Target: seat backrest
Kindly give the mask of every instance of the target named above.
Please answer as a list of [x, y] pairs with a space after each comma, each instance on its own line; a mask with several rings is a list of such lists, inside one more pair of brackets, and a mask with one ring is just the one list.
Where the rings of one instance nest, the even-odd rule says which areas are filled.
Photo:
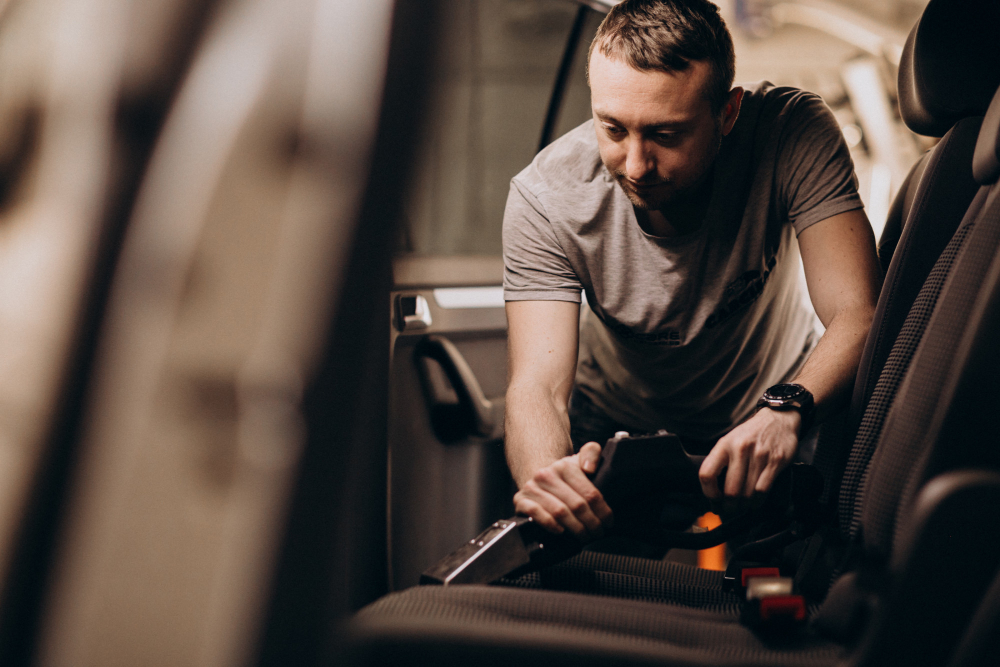
[[[311, 376], [355, 240], [356, 217], [377, 121], [388, 29], [389, 2], [371, 2], [353, 13], [333, 2], [252, 0], [219, 3], [174, 101], [133, 208], [88, 389], [85, 419], [75, 437], [75, 460], [40, 620], [37, 662], [51, 664], [241, 663], [255, 645], [288, 493], [301, 450], [303, 386]], [[387, 260], [366, 276], [389, 273]]]
[[[931, 406], [932, 413], [925, 416], [928, 427], [925, 431], [913, 430], [915, 434], [923, 433], [922, 458], [911, 461], [914, 472], [906, 484], [899, 506], [902, 512], [930, 478], [942, 472], [964, 466], [1000, 468], [1000, 449], [995, 446], [995, 411], [1000, 402], [1000, 349], [995, 342], [1000, 338], [1000, 254], [988, 244], [1000, 236], [1000, 114], [1000, 87], [984, 120], [976, 147], [975, 175], [982, 187], [976, 199], [984, 202], [976, 223], [981, 232], [970, 237], [968, 254], [976, 258], [974, 263], [988, 266], [982, 275], [965, 278], [958, 272], [953, 279], [957, 284], [948, 287], [957, 299], [968, 300], [970, 313], [954, 351], [954, 370], [942, 383], [939, 400]], [[949, 344], [929, 335], [925, 345], [941, 348]], [[981, 239], [987, 243], [984, 247], [974, 245]], [[943, 310], [953, 307], [950, 302], [942, 306]]]
[[902, 233], [905, 221], [909, 214], [915, 194], [925, 168], [931, 151], [922, 154], [918, 160], [914, 163], [900, 187], [888, 211], [885, 224], [877, 242], [877, 253], [883, 274], [887, 273]]
[[[869, 644], [867, 664], [883, 664], [889, 655], [900, 659], [901, 664], [941, 664], [964, 629], [998, 563], [996, 517], [1000, 507], [996, 481], [1000, 465], [1000, 451], [996, 446], [995, 415], [1000, 399], [1000, 290], [1000, 162], [993, 169], [976, 170], [982, 188], [955, 238], [966, 237], [942, 286], [941, 295], [889, 415], [880, 442], [868, 468], [855, 519], [855, 533], [863, 543], [862, 567], [870, 569], [887, 562], [891, 586], [877, 624], [884, 631]], [[945, 510], [941, 521], [924, 524], [928, 510], [942, 497], [939, 490], [931, 490], [949, 475], [992, 475], [992, 481], [958, 511]], [[977, 149], [994, 149], [1000, 125], [1000, 94], [998, 90], [980, 133]], [[941, 266], [935, 266], [929, 284]]]
[[[875, 447], [859, 447], [870, 424], [864, 422], [852, 452], [840, 499], [841, 519], [851, 541], [844, 575], [836, 581], [817, 618], [820, 629], [844, 640], [837, 629], [853, 626], [844, 619], [858, 616], [858, 607], [844, 607], [844, 600], [883, 596], [876, 625], [871, 625], [864, 649], [856, 655], [862, 664], [877, 664], [896, 649], [907, 654], [903, 664], [941, 664], [947, 655], [941, 653], [953, 645], [982, 588], [963, 579], [962, 595], [972, 601], [949, 611], [935, 633], [907, 633], [903, 648], [899, 648], [901, 619], [913, 604], [895, 604], [913, 592], [895, 586], [915, 554], [912, 516], [918, 494], [932, 477], [960, 466], [1000, 469], [1000, 452], [995, 451], [992, 418], [1000, 391], [991, 387], [1000, 375], [1000, 358], [995, 343], [1000, 323], [994, 315], [1000, 308], [1000, 186], [983, 182], [958, 229], [931, 270], [904, 323], [874, 393], [871, 404], [882, 404], [887, 412]], [[926, 620], [919, 609], [913, 615], [915, 624]], [[975, 400], [969, 394], [978, 388], [985, 389]], [[989, 572], [993, 564], [980, 562]], [[989, 135], [984, 126], [980, 140]], [[919, 589], [919, 582], [906, 584]]]
[[[942, 433], [940, 424], [932, 428], [937, 411], [955, 408], [942, 390], [951, 373], [964, 373], [969, 362], [955, 356], [963, 336], [975, 331], [974, 310], [976, 299], [988, 278], [990, 269], [1000, 247], [1000, 187], [996, 186], [997, 170], [984, 170], [977, 179], [981, 186], [958, 230], [932, 271], [908, 319], [923, 305], [922, 298], [937, 279], [941, 281], [940, 296], [923, 332], [913, 330], [921, 339], [884, 424], [882, 437], [865, 474], [863, 502], [855, 501], [855, 519], [859, 519], [866, 545], [889, 554], [898, 510], [926, 479], [926, 475], [914, 477], [914, 463], [928, 457], [957, 455], [945, 444], [949, 434]], [[996, 95], [979, 134], [979, 145], [996, 140], [996, 125], [1000, 124], [1000, 95]], [[909, 334], [905, 323], [899, 339]], [[953, 265], [945, 272], [948, 261]]]
[[[821, 439], [814, 458], [831, 482], [825, 496], [839, 506], [844, 487], [847, 494], [839, 512], [845, 531], [859, 480], [858, 464], [846, 469], [851, 448], [844, 445], [862, 437], [863, 442], [854, 444], [868, 452], [857, 460], [865, 463], [876, 443], [889, 404], [901, 377], [897, 372], [881, 380], [883, 385], [876, 396], [875, 392], [903, 323], [930, 271], [956, 229], [979, 186], [972, 177], [970, 162], [979, 128], [979, 118], [986, 111], [991, 96], [1000, 81], [1000, 76], [994, 73], [970, 80], [967, 86], [955, 91], [951, 106], [941, 107], [938, 96], [930, 94], [938, 88], [948, 88], [959, 72], [977, 68], [985, 47], [989, 58], [1000, 58], [1000, 45], [991, 40], [988, 47], [968, 44], [952, 31], [952, 21], [933, 22], [921, 19], [911, 32], [900, 63], [899, 86], [906, 87], [908, 81], [920, 81], [921, 95], [900, 96], [902, 117], [935, 120], [934, 128], [948, 122], [944, 139], [910, 172], [916, 183], [900, 189], [893, 207], [905, 220], [886, 278], [860, 364], [848, 413], [845, 434]], [[932, 0], [927, 9], [933, 14], [954, 12], [961, 16], [974, 12], [979, 4], [973, 0]], [[936, 49], [922, 46], [926, 43], [938, 47], [949, 40], [951, 46], [945, 58]], [[905, 366], [913, 347], [906, 354], [897, 354], [894, 363]], [[935, 32], [937, 24], [942, 26], [942, 35]], [[926, 129], [926, 123], [911, 128]]]
[[862, 526], [862, 512], [868, 517], [864, 527], [865, 542], [888, 554], [896, 508], [913, 462], [933, 442], [926, 439], [928, 417], [940, 399], [941, 385], [950, 369], [955, 346], [970, 315], [973, 301], [1000, 242], [1000, 227], [991, 220], [990, 188], [981, 188], [952, 239], [930, 273], [905, 321], [870, 401], [849, 459], [841, 489], [839, 510], [842, 524], [856, 539]]

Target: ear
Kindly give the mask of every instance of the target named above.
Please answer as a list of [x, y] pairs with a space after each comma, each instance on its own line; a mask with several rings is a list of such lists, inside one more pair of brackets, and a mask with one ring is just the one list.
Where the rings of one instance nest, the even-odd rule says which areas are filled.
[[721, 118], [721, 125], [722, 135], [725, 136], [730, 133], [737, 119], [741, 105], [744, 92], [743, 87], [735, 87], [730, 91], [728, 99], [722, 111]]

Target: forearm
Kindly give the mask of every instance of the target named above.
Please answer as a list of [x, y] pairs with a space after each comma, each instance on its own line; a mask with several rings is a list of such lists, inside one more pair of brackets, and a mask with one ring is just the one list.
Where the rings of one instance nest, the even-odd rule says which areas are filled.
[[847, 398], [855, 377], [874, 313], [874, 307], [863, 305], [852, 308], [846, 308], [834, 317], [811, 355], [793, 381], [807, 388], [813, 395], [815, 402], [815, 421], [821, 421], [837, 410]]
[[572, 446], [569, 433], [569, 419], [565, 400], [559, 395], [538, 386], [518, 386], [512, 384], [508, 389], [506, 397], [505, 432], [505, 445], [507, 461], [513, 477], [519, 489], [540, 469], [572, 453]]
[[579, 307], [575, 302], [553, 301], [509, 301], [507, 305], [509, 366], [510, 383], [506, 395], [505, 436], [508, 465], [519, 489], [514, 498], [514, 509], [549, 530], [558, 533], [568, 530], [584, 541], [599, 537], [612, 519], [611, 511], [600, 493], [585, 474], [595, 472], [601, 449], [595, 444], [585, 444], [579, 454], [573, 454], [569, 431], [568, 402], [574, 380], [577, 358]]

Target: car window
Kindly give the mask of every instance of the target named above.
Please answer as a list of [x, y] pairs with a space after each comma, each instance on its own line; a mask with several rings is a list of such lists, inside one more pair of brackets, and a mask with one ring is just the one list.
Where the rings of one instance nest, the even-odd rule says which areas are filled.
[[[526, 166], [536, 153], [553, 85], [579, 5], [568, 0], [450, 0], [435, 62], [429, 113], [419, 141], [417, 170], [405, 203], [406, 216], [397, 245], [397, 255], [499, 255], [501, 251], [501, 225], [510, 179]], [[590, 117], [589, 96], [585, 78], [586, 49], [603, 15], [589, 11], [554, 136], [558, 136]]]

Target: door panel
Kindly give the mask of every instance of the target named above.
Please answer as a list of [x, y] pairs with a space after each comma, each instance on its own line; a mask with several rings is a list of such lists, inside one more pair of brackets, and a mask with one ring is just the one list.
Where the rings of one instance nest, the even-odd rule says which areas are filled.
[[[537, 149], [548, 109], [553, 109], [556, 136], [590, 118], [589, 91], [585, 76], [586, 47], [603, 15], [563, 0], [449, 0], [430, 88], [429, 124], [419, 132], [417, 172], [409, 187], [404, 231], [399, 237], [394, 268], [392, 363], [390, 373], [389, 464], [390, 586], [398, 590], [418, 583], [420, 573], [493, 521], [511, 515], [513, 489], [499, 437], [469, 436], [469, 400], [453, 387], [437, 361], [415, 358], [426, 335], [446, 337], [462, 356], [481, 387], [491, 415], [501, 413], [506, 384], [506, 324], [502, 295], [501, 223], [510, 179], [531, 161]], [[561, 96], [552, 92], [560, 70], [566, 76]], [[575, 24], [582, 38], [576, 43], [570, 37]]]
[[[442, 439], [431, 424], [428, 383], [442, 384], [445, 392], [453, 387], [435, 361], [418, 359], [418, 348], [427, 335], [442, 335], [452, 342], [467, 363], [488, 400], [504, 396], [506, 385], [506, 319], [502, 307], [441, 308], [434, 289], [397, 290], [392, 295], [394, 304], [398, 297], [419, 295], [427, 301], [431, 325], [403, 332], [396, 332], [393, 338], [389, 406], [389, 530], [391, 585], [395, 590], [417, 584], [421, 572], [499, 517], [512, 515], [513, 486], [504, 458], [501, 440], [472, 435]], [[432, 377], [421, 376], [429, 370]]]

